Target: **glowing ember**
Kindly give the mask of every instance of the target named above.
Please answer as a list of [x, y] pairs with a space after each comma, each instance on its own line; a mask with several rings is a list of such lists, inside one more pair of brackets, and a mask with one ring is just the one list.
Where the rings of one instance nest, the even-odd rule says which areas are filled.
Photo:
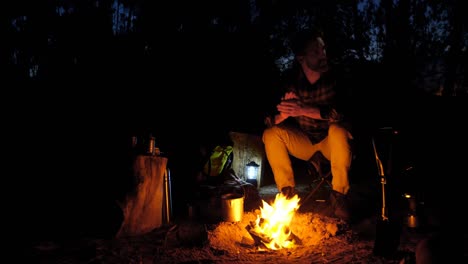
[[261, 234], [263, 238], [262, 242], [267, 248], [275, 250], [283, 248], [292, 248], [295, 244], [291, 236], [291, 232], [289, 226], [296, 211], [299, 207], [299, 199], [298, 194], [289, 199], [280, 193], [276, 195], [274, 203], [271, 205], [262, 200], [263, 204], [262, 209], [260, 207], [261, 215], [257, 215], [256, 223], [253, 229], [255, 233]]

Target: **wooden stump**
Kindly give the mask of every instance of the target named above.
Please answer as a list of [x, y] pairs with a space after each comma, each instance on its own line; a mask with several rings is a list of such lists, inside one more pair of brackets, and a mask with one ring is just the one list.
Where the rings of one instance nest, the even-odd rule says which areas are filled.
[[242, 179], [246, 180], [247, 176], [245, 173], [246, 164], [252, 161], [260, 165], [259, 177], [257, 180], [257, 188], [261, 187], [263, 182], [264, 168], [267, 163], [264, 149], [264, 145], [260, 136], [256, 135], [236, 132], [230, 132], [229, 134], [231, 139], [233, 142], [233, 149], [234, 157], [232, 167], [235, 173]]
[[120, 206], [123, 212], [124, 218], [123, 222], [116, 236], [118, 237], [125, 236], [130, 236], [143, 234], [161, 226], [163, 222], [164, 184], [164, 176], [166, 172], [166, 168], [168, 159], [164, 157], [155, 156], [137, 155], [133, 164], [133, 175], [137, 183], [134, 190], [127, 195], [125, 200]]

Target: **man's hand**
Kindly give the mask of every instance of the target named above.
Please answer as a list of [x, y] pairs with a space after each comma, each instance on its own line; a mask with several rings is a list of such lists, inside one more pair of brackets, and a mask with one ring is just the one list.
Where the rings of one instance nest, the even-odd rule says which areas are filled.
[[299, 97], [295, 94], [297, 93], [291, 92], [287, 92], [281, 99], [281, 101], [293, 99], [299, 99]]
[[300, 115], [300, 109], [302, 105], [300, 101], [298, 96], [293, 92], [288, 92], [284, 94], [284, 95], [281, 99], [281, 103], [277, 105], [277, 109], [279, 112], [279, 114], [275, 116], [275, 124], [276, 124], [280, 123], [286, 119], [291, 116], [295, 116]]
[[307, 116], [311, 118], [321, 120], [326, 120], [320, 116], [320, 108], [316, 107], [304, 105], [297, 95], [293, 92], [287, 92], [282, 98], [281, 103], [277, 105], [277, 109], [280, 114], [275, 117], [275, 124], [277, 124], [288, 118], [288, 117]]
[[283, 116], [287, 117], [291, 116], [294, 117], [298, 116], [303, 115], [303, 106], [302, 102], [298, 99], [288, 99], [286, 100], [282, 100], [280, 104], [277, 105], [277, 109], [280, 113]]

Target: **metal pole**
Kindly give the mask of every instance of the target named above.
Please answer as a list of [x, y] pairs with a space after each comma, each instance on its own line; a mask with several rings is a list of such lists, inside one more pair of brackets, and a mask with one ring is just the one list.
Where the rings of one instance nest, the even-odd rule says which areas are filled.
[[165, 192], [165, 199], [164, 197], [165, 203], [165, 211], [166, 223], [170, 223], [171, 219], [172, 207], [171, 194], [170, 171], [168, 168], [165, 170], [164, 179], [164, 183], [165, 189], [164, 194]]
[[375, 158], [377, 166], [379, 177], [380, 175], [380, 180], [382, 188], [382, 213], [381, 211], [382, 216], [382, 220], [388, 220], [388, 218], [386, 214], [386, 200], [385, 187], [386, 181], [383, 166], [381, 161], [379, 158], [376, 148], [374, 138], [372, 138], [372, 142], [374, 153]]

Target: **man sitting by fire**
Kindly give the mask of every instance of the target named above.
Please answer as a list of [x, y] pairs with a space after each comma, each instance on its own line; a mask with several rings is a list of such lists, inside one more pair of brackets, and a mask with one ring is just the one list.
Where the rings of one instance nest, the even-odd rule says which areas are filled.
[[339, 95], [335, 72], [330, 69], [321, 32], [315, 29], [311, 29], [303, 32], [299, 32], [292, 42], [292, 49], [295, 55], [294, 65], [284, 76], [281, 94], [274, 113], [265, 118], [266, 128], [263, 133], [263, 139], [267, 159], [271, 167], [278, 190], [287, 197], [292, 197], [296, 194], [294, 174], [290, 155], [307, 162], [316, 152], [320, 152], [330, 161], [332, 177], [332, 185], [331, 202], [335, 216], [347, 221], [349, 217], [349, 207], [347, 195], [350, 188], [348, 177], [351, 164], [352, 155], [350, 143], [352, 136], [345, 120]]

